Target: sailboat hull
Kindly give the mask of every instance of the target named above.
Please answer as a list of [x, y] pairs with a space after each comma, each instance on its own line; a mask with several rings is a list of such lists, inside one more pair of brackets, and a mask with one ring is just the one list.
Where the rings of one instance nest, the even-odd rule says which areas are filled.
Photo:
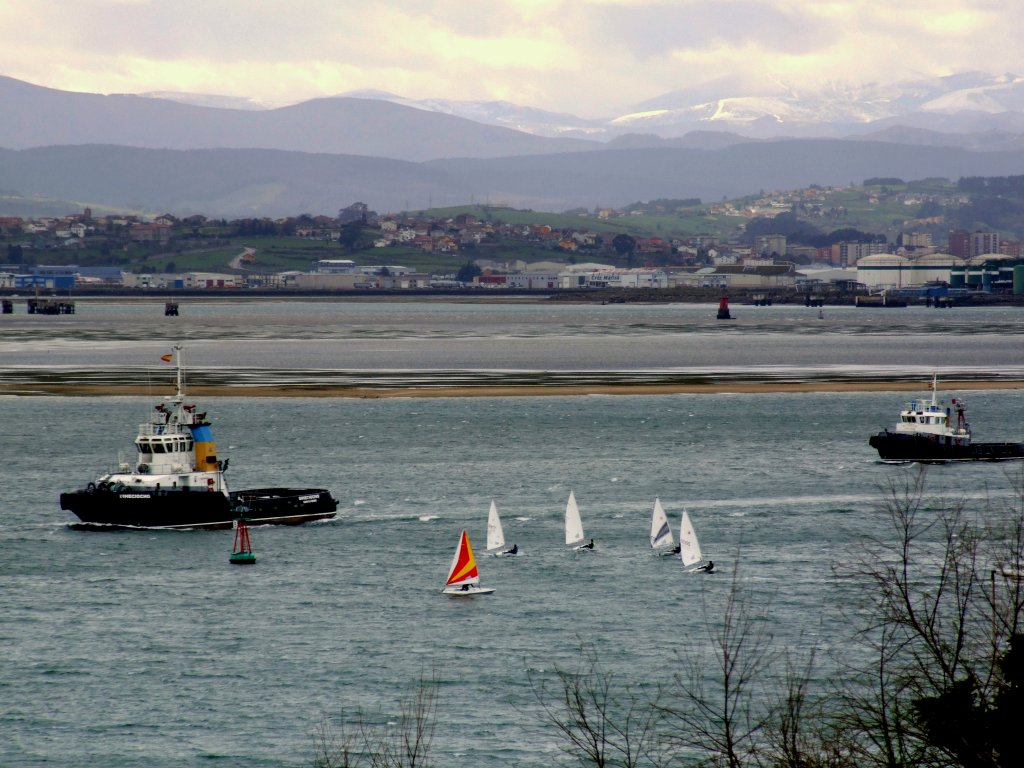
[[686, 568], [685, 573], [707, 573], [712, 574], [717, 572], [713, 565], [709, 568], [706, 563], [702, 565], [694, 565]]
[[494, 588], [488, 587], [470, 586], [467, 590], [460, 587], [453, 586], [451, 587], [445, 587], [441, 593], [454, 597], [471, 597], [477, 595], [483, 595], [495, 592]]

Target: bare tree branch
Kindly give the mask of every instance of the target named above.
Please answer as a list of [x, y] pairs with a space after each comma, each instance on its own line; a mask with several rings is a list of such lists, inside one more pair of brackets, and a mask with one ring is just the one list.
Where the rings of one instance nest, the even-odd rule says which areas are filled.
[[545, 720], [555, 727], [565, 741], [564, 749], [584, 766], [635, 768], [661, 765], [664, 758], [659, 754], [656, 728], [659, 721], [656, 688], [652, 700], [641, 690], [615, 684], [615, 678], [601, 667], [595, 653], [587, 648], [581, 648], [579, 669], [574, 672], [555, 668], [553, 681], [530, 677], [530, 683]]
[[346, 728], [344, 716], [337, 732], [326, 720], [321, 722], [314, 738], [315, 753], [314, 768], [359, 768], [364, 765], [374, 768], [430, 768], [430, 755], [436, 720], [438, 679], [435, 674], [428, 678], [422, 675], [413, 695], [400, 701], [398, 718], [393, 724], [375, 725], [367, 722], [364, 712], [357, 712], [352, 732]]
[[741, 768], [757, 754], [759, 734], [769, 721], [768, 697], [758, 695], [763, 693], [764, 674], [776, 659], [770, 645], [772, 637], [761, 614], [753, 611], [749, 595], [742, 589], [738, 568], [733, 571], [731, 584], [720, 612], [713, 616], [705, 601], [705, 621], [714, 659], [713, 669], [714, 683], [709, 689], [708, 676], [712, 673], [699, 651], [685, 660], [687, 671], [674, 677], [674, 687], [665, 697], [671, 700], [661, 708], [673, 728], [672, 740], [681, 748], [701, 755], [712, 764]]

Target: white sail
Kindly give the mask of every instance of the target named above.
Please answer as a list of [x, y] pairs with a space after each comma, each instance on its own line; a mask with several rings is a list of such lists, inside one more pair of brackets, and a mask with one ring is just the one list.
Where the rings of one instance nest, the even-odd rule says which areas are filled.
[[565, 541], [566, 545], [576, 545], [580, 543], [584, 540], [584, 535], [582, 523], [576, 500], [573, 492], [571, 491], [566, 507], [565, 518]]
[[487, 530], [487, 551], [489, 552], [501, 549], [505, 546], [505, 539], [499, 515], [494, 501], [492, 499], [489, 512]]
[[651, 521], [650, 542], [651, 548], [656, 548], [671, 547], [674, 543], [673, 535], [666, 515], [659, 499], [656, 498]]
[[680, 541], [680, 557], [684, 566], [689, 566], [697, 564], [703, 559], [699, 543], [696, 535], [693, 529], [688, 513], [684, 510], [681, 518], [679, 539]]

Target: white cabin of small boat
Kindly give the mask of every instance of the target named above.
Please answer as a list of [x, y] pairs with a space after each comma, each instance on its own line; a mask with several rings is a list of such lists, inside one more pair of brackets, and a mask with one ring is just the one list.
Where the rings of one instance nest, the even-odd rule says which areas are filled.
[[[928, 435], [952, 438], [959, 442], [968, 442], [971, 436], [970, 426], [966, 420], [966, 407], [963, 401], [955, 398], [951, 399], [952, 408], [944, 407], [937, 398], [937, 377], [933, 377], [932, 395], [930, 399], [915, 400], [906, 404], [900, 414], [900, 419], [895, 428], [896, 433]], [[956, 425], [950, 424], [954, 408], [956, 415]]]

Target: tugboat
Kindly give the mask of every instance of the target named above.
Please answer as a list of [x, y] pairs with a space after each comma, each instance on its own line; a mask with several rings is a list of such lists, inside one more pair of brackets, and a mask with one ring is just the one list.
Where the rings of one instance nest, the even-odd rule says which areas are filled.
[[[966, 417], [966, 405], [962, 399], [951, 398], [951, 407], [945, 407], [937, 400], [937, 376], [933, 376], [931, 398], [912, 401], [904, 406], [894, 430], [887, 429], [870, 437], [869, 444], [877, 450], [882, 461], [889, 463], [918, 462], [925, 463], [942, 463], [952, 461], [994, 461], [1024, 459], [1024, 443], [972, 443], [971, 429]], [[955, 424], [951, 421], [955, 412]]]
[[[121, 462], [117, 472], [104, 475], [84, 488], [60, 494], [60, 507], [76, 515], [81, 522], [74, 527], [186, 528], [215, 529], [230, 528], [243, 514], [248, 525], [275, 524], [297, 524], [336, 517], [337, 502], [328, 490], [315, 488], [262, 488], [230, 492], [225, 477], [229, 460], [218, 460], [210, 426], [205, 413], [197, 412], [195, 405], [185, 403], [181, 346], [176, 344], [173, 355], [177, 368], [176, 393], [155, 406], [155, 413], [149, 421], [140, 425], [135, 442], [137, 455], [135, 463]], [[169, 362], [172, 355], [162, 358]]]

